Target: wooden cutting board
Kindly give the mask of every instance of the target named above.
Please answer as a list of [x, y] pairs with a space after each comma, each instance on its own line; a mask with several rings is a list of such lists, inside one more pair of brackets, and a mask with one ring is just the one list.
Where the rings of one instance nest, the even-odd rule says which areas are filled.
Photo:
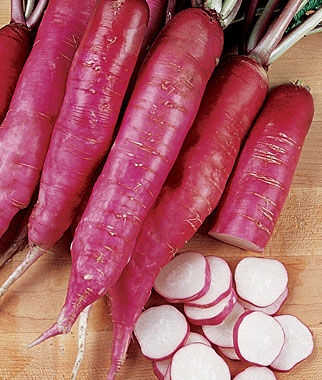
[[[279, 313], [290, 313], [298, 316], [314, 333], [315, 350], [311, 357], [286, 374], [276, 374], [279, 380], [317, 380], [322, 378], [322, 33], [307, 37], [296, 45], [287, 53], [271, 66], [269, 73], [272, 86], [279, 83], [303, 79], [305, 84], [310, 86], [314, 97], [316, 110], [314, 120], [306, 140], [293, 182], [290, 193], [271, 240], [264, 253], [258, 256], [273, 257], [282, 261], [289, 272], [289, 297]], [[55, 247], [55, 254], [42, 257], [24, 277], [13, 286], [1, 302], [0, 309], [0, 380], [22, 379], [57, 380], [69, 378], [77, 352], [77, 325], [69, 335], [56, 337], [32, 349], [27, 349], [26, 345], [53, 323], [64, 301], [71, 262], [68, 249], [70, 241], [69, 236], [65, 236]], [[79, 373], [79, 380], [98, 380], [105, 379], [108, 370], [112, 327], [108, 307], [105, 300], [100, 300], [95, 304], [90, 317], [86, 345], [86, 354]], [[212, 254], [225, 258], [233, 269], [241, 258], [252, 254], [216, 241], [200, 230], [184, 249], [195, 249], [207, 255]], [[135, 340], [130, 346], [127, 359], [119, 376], [120, 380], [146, 380], [155, 378], [152, 369], [151, 363], [141, 355]], [[4, 281], [10, 273], [24, 258], [26, 250], [16, 255], [0, 272], [0, 283]], [[0, 0], [0, 25], [9, 21], [9, 0]], [[233, 377], [246, 366], [227, 360]], [[159, 298], [155, 296], [149, 301], [150, 305], [160, 302]]]

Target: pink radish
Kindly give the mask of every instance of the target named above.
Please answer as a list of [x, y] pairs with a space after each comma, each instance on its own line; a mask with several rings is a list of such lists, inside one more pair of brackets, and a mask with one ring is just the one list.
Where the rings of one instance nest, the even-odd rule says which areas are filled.
[[277, 358], [281, 351], [284, 344], [284, 333], [280, 324], [272, 317], [264, 313], [255, 311], [248, 311], [240, 316], [234, 327], [233, 337], [234, 341], [234, 347], [238, 356], [242, 359], [256, 365], [269, 366]]
[[161, 270], [154, 284], [154, 289], [169, 302], [183, 303], [183, 302], [197, 299], [203, 296], [208, 291], [210, 284], [210, 267], [209, 263], [201, 253], [197, 252], [186, 252], [177, 256], [164, 267]]
[[188, 319], [192, 324], [197, 325], [218, 325], [222, 323], [225, 319], [231, 312], [233, 308], [236, 303], [236, 295], [234, 291], [232, 291], [231, 294], [215, 305], [208, 308], [191, 307], [191, 306], [184, 305], [184, 311]]
[[75, 53], [95, 3], [95, 0], [82, 1], [66, 0], [51, 0], [42, 19], [33, 48], [19, 78], [6, 116], [0, 128], [0, 238], [7, 229], [14, 215], [21, 209], [27, 207], [38, 182], [47, 150], [53, 126], [57, 117], [64, 97], [66, 81], [71, 62]]
[[217, 354], [213, 348], [201, 343], [194, 343], [183, 347], [176, 352], [172, 359], [170, 366], [170, 376], [171, 380], [230, 380], [231, 378], [229, 368], [223, 359]]
[[283, 264], [277, 260], [273, 259], [265, 258], [247, 257], [240, 261], [236, 267], [234, 276], [236, 287], [236, 291], [239, 297], [248, 302], [258, 307], [266, 307], [272, 305], [285, 292], [288, 281], [288, 274]]
[[277, 313], [285, 301], [288, 295], [288, 288], [286, 288], [284, 292], [282, 294], [274, 303], [269, 306], [265, 307], [261, 307], [255, 306], [252, 304], [246, 301], [239, 298], [238, 297], [238, 301], [245, 309], [255, 311], [260, 311], [265, 313], [269, 315], [273, 315]]
[[202, 297], [192, 301], [185, 302], [186, 305], [196, 307], [209, 307], [213, 306], [229, 295], [232, 289], [232, 274], [230, 269], [226, 261], [220, 258], [213, 256], [207, 256], [206, 259], [210, 266], [210, 274], [211, 272], [210, 285], [209, 290]]
[[253, 366], [252, 367], [248, 367], [247, 369], [235, 376], [233, 380], [276, 380], [276, 378], [273, 372], [269, 369], [265, 367], [261, 367]]
[[269, 241], [289, 191], [295, 170], [305, 138], [313, 118], [314, 108], [312, 94], [302, 85], [285, 84], [276, 87], [271, 91], [262, 110], [251, 131], [243, 148], [215, 216], [215, 222], [209, 233], [213, 237], [241, 248], [257, 252], [262, 252]]
[[72, 255], [72, 267], [66, 301], [56, 322], [52, 327], [31, 345], [32, 346], [52, 336], [69, 332], [79, 313], [89, 304], [104, 296], [116, 281], [129, 260], [144, 219], [157, 196], [178, 154], [184, 139], [195, 117], [207, 82], [215, 66], [222, 49], [223, 35], [221, 28], [205, 11], [198, 9], [187, 9], [174, 17], [163, 30], [154, 44], [142, 69], [124, 116], [118, 134], [109, 154], [101, 175], [96, 182], [84, 213], [75, 233], [71, 249]]
[[274, 370], [282, 372], [290, 371], [294, 366], [304, 360], [312, 353], [314, 346], [313, 337], [311, 331], [299, 319], [292, 315], [282, 315], [274, 317], [282, 327], [285, 334], [285, 343], [279, 355], [270, 366]]
[[230, 314], [226, 317], [222, 323], [218, 325], [203, 325], [202, 328], [203, 332], [209, 341], [215, 345], [223, 347], [230, 348], [234, 346], [233, 337], [233, 332], [235, 324], [239, 318], [245, 311], [243, 307], [238, 303], [236, 303]]
[[220, 347], [218, 346], [217, 348], [223, 355], [232, 360], [241, 360], [240, 358], [237, 354], [234, 348], [232, 347], [227, 348], [225, 347]]
[[189, 326], [184, 315], [173, 306], [169, 305], [162, 305], [160, 306], [152, 307], [143, 312], [138, 319], [135, 325], [134, 330], [135, 335], [139, 343], [143, 355], [153, 360], [163, 360], [168, 358], [185, 343], [189, 333]]

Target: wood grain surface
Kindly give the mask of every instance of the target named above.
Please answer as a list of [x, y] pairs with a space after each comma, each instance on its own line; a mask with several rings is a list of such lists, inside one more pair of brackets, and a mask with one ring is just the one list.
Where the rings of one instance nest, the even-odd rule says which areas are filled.
[[[314, 353], [290, 372], [276, 375], [279, 380], [322, 380], [322, 203], [322, 33], [306, 37], [270, 67], [269, 73], [271, 84], [293, 81], [299, 78], [312, 89], [316, 108], [314, 120], [305, 143], [288, 198], [273, 235], [264, 253], [257, 256], [274, 257], [284, 263], [289, 273], [289, 297], [278, 314], [290, 313], [299, 317], [313, 331], [315, 346]], [[1, 302], [0, 307], [0, 380], [27, 379], [69, 379], [77, 351], [77, 325], [68, 336], [59, 336], [31, 349], [26, 349], [26, 345], [53, 323], [64, 301], [71, 263], [69, 252], [70, 237], [66, 235], [55, 247], [54, 254], [43, 256], [24, 277], [13, 286]], [[96, 380], [105, 379], [109, 365], [109, 361], [112, 325], [106, 300], [102, 299], [95, 304], [90, 317], [86, 345], [86, 354], [79, 373], [79, 380]], [[187, 245], [184, 249], [195, 249], [207, 255], [212, 254], [225, 258], [233, 269], [241, 258], [251, 255], [251, 253], [226, 245], [207, 237], [205, 225]], [[134, 340], [129, 348], [127, 360], [119, 376], [120, 380], [146, 380], [155, 378], [153, 372], [151, 363], [141, 355], [137, 344]], [[26, 253], [24, 250], [14, 257], [0, 272], [1, 284], [9, 274], [22, 260]], [[9, 0], [0, 0], [0, 25], [9, 21]], [[226, 359], [233, 377], [246, 366]], [[154, 295], [149, 302], [149, 306], [162, 301]]]

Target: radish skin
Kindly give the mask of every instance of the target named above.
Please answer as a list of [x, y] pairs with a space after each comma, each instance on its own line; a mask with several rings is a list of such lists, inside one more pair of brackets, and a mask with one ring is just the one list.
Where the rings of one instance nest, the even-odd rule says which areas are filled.
[[221, 28], [207, 13], [200, 9], [188, 9], [178, 14], [167, 25], [159, 35], [141, 72], [121, 124], [119, 132], [110, 152], [102, 172], [95, 184], [90, 198], [82, 218], [76, 230], [71, 249], [72, 255], [72, 268], [66, 301], [56, 323], [30, 346], [34, 345], [52, 336], [69, 332], [78, 315], [86, 306], [100, 298], [109, 290], [116, 281], [129, 260], [144, 219], [161, 189], [163, 183], [178, 154], [184, 139], [196, 115], [207, 82], [215, 66], [222, 49], [223, 35]]
[[222, 199], [215, 213], [215, 220], [209, 234], [217, 239], [244, 249], [256, 252], [262, 252], [268, 243], [286, 199], [305, 138], [313, 118], [314, 108], [312, 95], [306, 88], [299, 85], [289, 84], [284, 84], [276, 87], [270, 92], [263, 109], [255, 123], [239, 157]]

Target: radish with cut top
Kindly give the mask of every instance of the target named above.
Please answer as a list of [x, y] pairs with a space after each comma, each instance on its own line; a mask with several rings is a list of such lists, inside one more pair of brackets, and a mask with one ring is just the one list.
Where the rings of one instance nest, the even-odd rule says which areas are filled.
[[279, 355], [273, 362], [270, 367], [274, 370], [282, 372], [286, 372], [292, 369], [297, 364], [304, 360], [312, 353], [314, 345], [312, 334], [308, 327], [303, 324], [299, 319], [292, 315], [282, 315], [274, 317], [282, 327], [285, 335], [285, 343]]
[[170, 380], [177, 380], [230, 380], [231, 378], [230, 372], [228, 367], [224, 360], [216, 353], [214, 349], [202, 343], [193, 343], [180, 348], [174, 355], [170, 365]]
[[229, 295], [217, 304], [211, 307], [207, 308], [192, 307], [184, 304], [184, 311], [188, 319], [192, 324], [197, 325], [217, 325], [221, 324], [224, 320], [231, 312], [233, 308], [236, 303], [236, 294], [233, 289], [230, 295]]
[[218, 346], [218, 350], [224, 355], [228, 358], [232, 360], [241, 360], [237, 354], [235, 349], [232, 347], [226, 348], [228, 347], [222, 347]]
[[280, 297], [287, 287], [288, 279], [288, 274], [283, 264], [277, 260], [265, 258], [247, 257], [239, 262], [235, 270], [235, 278], [236, 290], [239, 297], [252, 304], [259, 307], [266, 307], [272, 305]]
[[210, 266], [210, 270], [211, 274], [209, 290], [202, 297], [190, 302], [185, 302], [187, 305], [197, 307], [209, 307], [214, 306], [230, 294], [232, 289], [232, 276], [230, 268], [226, 261], [218, 257], [212, 256], [207, 256], [206, 259]]
[[288, 288], [287, 286], [285, 290], [282, 294], [274, 303], [266, 307], [259, 307], [252, 304], [244, 300], [239, 298], [238, 301], [245, 309], [255, 311], [260, 311], [266, 313], [264, 314], [272, 315], [276, 314], [279, 310], [285, 301], [288, 295]]
[[255, 311], [248, 311], [241, 315], [235, 325], [233, 335], [234, 347], [238, 356], [242, 359], [253, 364], [265, 366], [271, 365], [281, 352], [284, 342], [284, 332], [281, 326], [274, 317], [272, 317], [264, 313]]
[[235, 324], [240, 316], [245, 312], [244, 307], [237, 303], [236, 303], [230, 314], [226, 317], [222, 323], [218, 325], [206, 325], [202, 326], [203, 332], [210, 342], [219, 346], [229, 348], [233, 347], [234, 344], [233, 339], [233, 331]]
[[202, 296], [208, 291], [210, 284], [210, 267], [208, 262], [202, 254], [198, 252], [185, 252], [177, 256], [162, 268], [154, 283], [154, 289], [162, 296], [170, 302], [183, 302], [193, 300]]
[[256, 379], [265, 380], [276, 380], [276, 378], [273, 372], [269, 369], [265, 367], [251, 366], [253, 367], [249, 367], [245, 370], [237, 375], [233, 380], [258, 380]]
[[169, 358], [179, 348], [184, 344], [188, 336], [190, 329], [188, 324], [184, 315], [173, 306], [169, 305], [162, 305], [160, 306], [152, 307], [143, 312], [138, 319], [134, 328], [134, 332], [142, 351], [143, 355], [152, 360], [163, 360]]

